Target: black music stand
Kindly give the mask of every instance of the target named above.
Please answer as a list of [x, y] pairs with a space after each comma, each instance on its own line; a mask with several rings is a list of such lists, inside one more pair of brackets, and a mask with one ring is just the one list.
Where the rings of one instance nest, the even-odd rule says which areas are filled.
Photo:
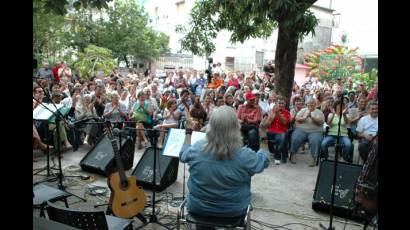
[[[40, 176], [44, 176], [48, 177], [51, 175], [57, 178], [57, 175], [51, 170], [59, 170], [58, 168], [50, 167], [50, 147], [49, 143], [50, 141], [50, 137], [48, 128], [48, 124], [49, 124], [48, 120], [53, 114], [53, 112], [43, 103], [39, 101], [35, 98], [33, 96], [33, 99], [39, 103], [39, 105], [51, 112], [51, 116], [46, 119], [37, 119], [35, 120], [40, 120], [46, 123], [47, 124], [44, 124], [43, 131], [46, 137], [47, 151], [46, 149], [47, 160], [47, 164], [45, 167], [37, 169], [33, 169], [37, 171], [32, 175], [37, 175], [42, 172], [46, 170], [48, 174], [44, 175], [38, 175]], [[49, 181], [53, 179], [48, 179], [44, 181]], [[42, 182], [37, 182], [39, 183], [34, 183], [37, 184]], [[33, 119], [35, 119], [34, 116]]]
[[[49, 111], [55, 116], [56, 128], [56, 136], [57, 144], [56, 149], [58, 156], [58, 168], [59, 172], [57, 174], [58, 184], [58, 188], [66, 192], [65, 187], [62, 182], [64, 176], [62, 171], [61, 156], [61, 147], [60, 149], [61, 142], [61, 138], [59, 134], [60, 126], [60, 121], [64, 121], [64, 117], [53, 102], [51, 99], [51, 102], [57, 111], [55, 112], [53, 111], [46, 106], [40, 102], [34, 97], [32, 98], [41, 104], [40, 105], [47, 109]], [[40, 182], [36, 182], [34, 185], [48, 181], [54, 180], [56, 178], [51, 178]], [[86, 202], [86, 199], [83, 198], [74, 194], [70, 193], [72, 195]], [[82, 177], [80, 176], [68, 176], [71, 177]], [[48, 165], [49, 167], [49, 163], [48, 161]], [[46, 169], [49, 170], [49, 168]]]

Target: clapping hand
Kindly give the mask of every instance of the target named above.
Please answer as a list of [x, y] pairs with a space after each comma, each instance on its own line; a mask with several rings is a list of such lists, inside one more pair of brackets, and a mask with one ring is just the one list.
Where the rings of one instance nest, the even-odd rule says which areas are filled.
[[185, 125], [185, 129], [188, 130], [192, 130], [193, 128], [193, 124], [191, 116], [190, 118], [189, 116], [186, 120]]

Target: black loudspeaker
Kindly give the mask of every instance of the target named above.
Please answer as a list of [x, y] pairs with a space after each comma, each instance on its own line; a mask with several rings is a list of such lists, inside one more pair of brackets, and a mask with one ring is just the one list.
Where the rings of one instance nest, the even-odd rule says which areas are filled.
[[[156, 191], [160, 192], [162, 191], [176, 181], [178, 172], [179, 158], [166, 156], [161, 155], [159, 150], [157, 151], [156, 166]], [[154, 148], [151, 147], [146, 149], [143, 155], [135, 168], [132, 173], [137, 179], [137, 185], [143, 187], [143, 188], [152, 190], [153, 186], [153, 177], [154, 155]]]
[[[113, 148], [111, 142], [105, 133], [97, 142], [93, 147], [80, 162], [80, 167], [85, 171], [107, 176], [111, 174], [116, 171], [116, 166], [114, 158], [114, 153]], [[120, 154], [122, 159], [124, 170], [128, 170], [132, 168], [134, 159], [134, 153], [135, 147], [133, 143], [131, 138], [127, 137], [123, 137], [122, 140], [121, 150]]]
[[212, 64], [213, 63], [213, 59], [214, 58], [210, 57], [208, 59], [209, 64]]
[[[359, 220], [357, 216], [354, 213], [355, 206], [354, 203], [354, 197], [355, 187], [358, 178], [361, 173], [362, 167], [363, 166], [354, 164], [338, 162], [337, 167], [337, 173], [333, 211], [333, 215], [354, 220]], [[320, 166], [313, 197], [312, 208], [317, 211], [329, 213], [329, 210], [331, 202], [331, 194], [333, 183], [334, 161], [330, 160], [323, 160], [320, 165]]]

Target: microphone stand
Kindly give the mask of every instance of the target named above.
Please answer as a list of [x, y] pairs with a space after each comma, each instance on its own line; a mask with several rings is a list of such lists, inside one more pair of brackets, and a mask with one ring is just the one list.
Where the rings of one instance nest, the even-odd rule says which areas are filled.
[[[170, 228], [159, 221], [155, 212], [155, 203], [156, 203], [155, 199], [157, 186], [156, 184], [157, 160], [157, 156], [158, 152], [157, 143], [158, 133], [162, 131], [160, 131], [155, 129], [138, 129], [136, 127], [135, 130], [148, 130], [152, 131], [152, 138], [154, 153], [154, 157], [153, 162], [154, 166], [153, 167], [152, 194], [152, 212], [150, 216], [149, 214], [149, 221], [138, 227], [135, 229], [138, 229], [142, 228], [151, 223], [154, 223], [159, 225], [169, 230], [170, 230]], [[133, 129], [135, 128], [127, 128], [129, 129]], [[160, 170], [158, 170], [159, 172], [160, 174]]]
[[[57, 173], [58, 181], [58, 188], [68, 193], [65, 189], [65, 187], [62, 182], [64, 176], [62, 171], [61, 156], [61, 147], [60, 149], [61, 142], [60, 131], [59, 133], [60, 127], [60, 121], [64, 121], [65, 122], [64, 118], [62, 114], [57, 108], [53, 101], [51, 99], [51, 102], [56, 109], [57, 112], [54, 112], [42, 104], [41, 105], [53, 114], [55, 115], [56, 128], [56, 132], [57, 148], [56, 150], [58, 155], [58, 161], [59, 169], [58, 167], [59, 172]], [[85, 202], [87, 200], [83, 198], [71, 193], [68, 194], [70, 194], [77, 197]], [[38, 103], [39, 101], [33, 97]], [[36, 183], [36, 184], [44, 182], [44, 181]], [[45, 180], [49, 182], [49, 179]], [[75, 176], [70, 176], [73, 177], [77, 177]]]
[[339, 116], [338, 127], [338, 132], [335, 147], [335, 156], [333, 174], [333, 182], [331, 192], [332, 190], [331, 197], [331, 201], [329, 209], [330, 220], [329, 221], [329, 227], [327, 228], [319, 222], [319, 226], [324, 229], [330, 230], [334, 230], [335, 228], [336, 227], [332, 226], [333, 220], [333, 211], [335, 194], [336, 187], [335, 189], [337, 177], [337, 169], [338, 159], [340, 152], [342, 149], [340, 143], [340, 137], [341, 121], [343, 118], [343, 106], [344, 108], [343, 101], [344, 97], [341, 94], [341, 99]]

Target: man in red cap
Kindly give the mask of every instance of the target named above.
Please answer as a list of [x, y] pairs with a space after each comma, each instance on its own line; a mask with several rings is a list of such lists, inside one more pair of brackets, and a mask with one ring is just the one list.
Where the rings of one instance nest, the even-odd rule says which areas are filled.
[[256, 96], [252, 92], [248, 92], [245, 96], [246, 102], [245, 104], [240, 105], [237, 111], [237, 116], [241, 125], [241, 130], [243, 135], [248, 141], [248, 146], [255, 151], [259, 151], [259, 130], [258, 130], [260, 122], [262, 119], [262, 110], [259, 105], [255, 104]]

